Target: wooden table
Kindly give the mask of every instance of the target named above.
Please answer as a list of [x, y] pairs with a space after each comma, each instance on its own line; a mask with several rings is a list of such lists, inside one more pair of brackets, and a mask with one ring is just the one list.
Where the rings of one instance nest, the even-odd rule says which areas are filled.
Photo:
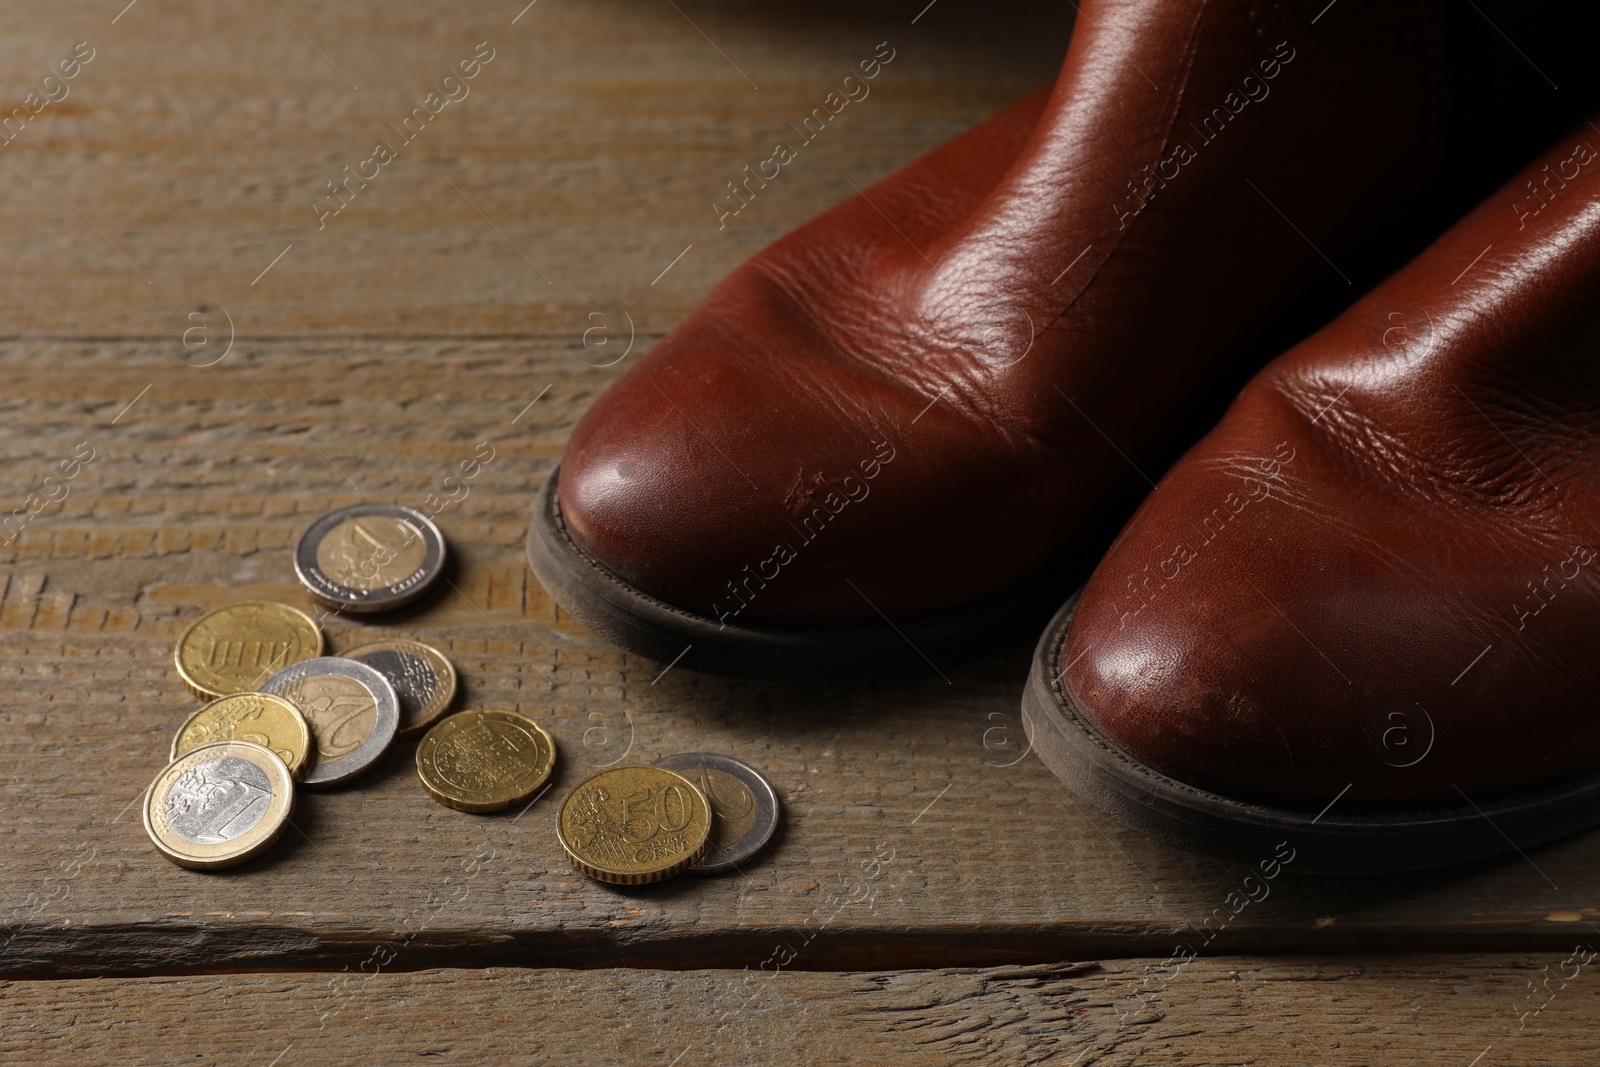
[[[1285, 873], [1265, 900], [1215, 919], [1245, 871], [1155, 845], [1086, 808], [1026, 751], [1016, 713], [1029, 650], [1021, 646], [932, 675], [850, 685], [763, 685], [695, 675], [620, 653], [559, 611], [533, 579], [522, 554], [530, 501], [583, 408], [737, 262], [775, 236], [1050, 78], [1066, 39], [1069, 6], [1017, 1], [780, 4], [590, 0], [359, 3], [27, 0], [0, 9], [5, 107], [18, 106], [78, 40], [94, 55], [3, 147], [2, 517], [14, 509], [0, 604], [0, 907], [0, 1057], [15, 1063], [616, 1063], [1429, 1063], [1591, 1062], [1600, 1048], [1600, 975], [1582, 962], [1600, 942], [1600, 838], [1588, 834], [1520, 857], [1409, 877], [1331, 879]], [[288, 837], [261, 862], [218, 875], [174, 868], [146, 840], [137, 805], [191, 703], [170, 661], [175, 635], [205, 609], [253, 596], [307, 604], [291, 573], [290, 546], [314, 516], [355, 500], [423, 501], [483, 441], [495, 458], [440, 517], [458, 560], [442, 593], [398, 617], [328, 620], [332, 648], [399, 633], [434, 642], [459, 665], [468, 706], [509, 706], [540, 718], [563, 750], [553, 791], [527, 810], [483, 818], [444, 809], [423, 794], [405, 746], [350, 789], [305, 796]], [[766, 769], [788, 809], [780, 840], [743, 874], [619, 891], [578, 878], [558, 853], [553, 804], [589, 768], [690, 749], [728, 752]], [[710, 203], [884, 40], [896, 51], [865, 100], [852, 105], [724, 230]], [[327, 184], [358, 165], [482, 41], [494, 57], [330, 217]], [[70, 481], [44, 481], [77, 448], [93, 454]]]

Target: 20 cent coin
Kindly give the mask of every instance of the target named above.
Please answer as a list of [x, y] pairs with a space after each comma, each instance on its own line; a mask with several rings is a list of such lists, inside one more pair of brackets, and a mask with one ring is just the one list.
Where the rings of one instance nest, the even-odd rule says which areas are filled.
[[660, 766], [627, 765], [605, 769], [585, 779], [565, 798], [558, 816], [558, 836], [565, 855], [576, 869], [593, 879], [614, 884], [640, 884], [658, 881], [679, 873], [701, 855], [709, 838], [712, 816], [706, 799], [688, 778]]
[[469, 812], [495, 812], [533, 797], [551, 775], [557, 754], [553, 740], [537, 723], [521, 715], [505, 710], [466, 710], [433, 725], [420, 742], [416, 755], [419, 778], [430, 795], [446, 806]]
[[157, 849], [176, 864], [196, 869], [218, 869], [237, 865], [261, 853], [275, 841], [288, 821], [293, 803], [293, 782], [288, 768], [276, 754], [261, 745], [242, 741], [224, 741], [203, 745], [177, 758], [157, 776], [144, 798], [144, 826]]

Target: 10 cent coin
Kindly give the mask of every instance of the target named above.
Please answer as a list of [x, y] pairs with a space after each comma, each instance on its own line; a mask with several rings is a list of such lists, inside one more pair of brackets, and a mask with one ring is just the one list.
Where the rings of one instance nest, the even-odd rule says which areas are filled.
[[276, 754], [262, 746], [245, 741], [224, 741], [203, 745], [179, 757], [158, 775], [144, 798], [144, 825], [156, 848], [176, 864], [196, 869], [218, 869], [242, 863], [270, 847], [287, 823], [293, 802], [293, 782], [288, 768]]
[[313, 752], [311, 734], [306, 720], [291, 702], [281, 697], [259, 692], [231, 694], [210, 702], [189, 717], [177, 733], [172, 744], [171, 759], [176, 760], [186, 753], [203, 745], [226, 740], [246, 741], [268, 748], [284, 762], [295, 779], [300, 779]]
[[420, 736], [444, 715], [456, 695], [457, 679], [454, 667], [444, 655], [431, 647], [416, 641], [397, 639], [370, 643], [344, 653], [344, 657], [361, 662], [379, 671], [394, 687], [400, 703], [401, 720], [397, 736], [402, 739]]
[[300, 662], [276, 673], [262, 684], [261, 691], [286, 697], [306, 718], [316, 745], [315, 762], [303, 781], [310, 787], [338, 785], [366, 773], [377, 763], [395, 737], [399, 721], [399, 707], [395, 691], [382, 674], [367, 665], [339, 657], [320, 657]]
[[702, 854], [709, 836], [712, 816], [709, 804], [693, 782], [679, 774], [657, 766], [629, 765], [605, 769], [581, 781], [564, 800], [558, 816], [558, 838], [572, 866], [592, 879], [615, 884], [640, 884], [658, 881], [679, 873]]
[[294, 557], [296, 574], [311, 594], [323, 603], [352, 612], [371, 612], [397, 607], [416, 599], [442, 576], [447, 546], [437, 526], [419, 510], [395, 504], [375, 503], [346, 506], [317, 519], [299, 540]]
[[416, 750], [418, 775], [429, 794], [446, 806], [469, 812], [497, 812], [534, 796], [551, 775], [557, 753], [552, 739], [537, 723], [521, 715], [503, 710], [466, 710], [439, 722], [428, 731]]
[[292, 663], [322, 654], [324, 637], [316, 621], [304, 612], [282, 604], [262, 601], [249, 601], [225, 606], [205, 614], [181, 634], [174, 653], [177, 671], [190, 690], [202, 700], [256, 690], [269, 675]]
[[707, 753], [683, 753], [658, 760], [656, 765], [678, 772], [695, 784], [710, 803], [713, 814], [712, 832], [705, 853], [686, 869], [691, 874], [715, 874], [731, 869], [747, 861], [771, 840], [779, 821], [780, 806], [776, 793], [767, 779], [749, 765], [730, 757]]

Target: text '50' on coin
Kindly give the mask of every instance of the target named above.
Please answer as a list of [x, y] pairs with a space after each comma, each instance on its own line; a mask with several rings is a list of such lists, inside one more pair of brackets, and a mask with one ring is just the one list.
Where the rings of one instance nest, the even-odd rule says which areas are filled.
[[709, 836], [712, 816], [708, 802], [691, 781], [672, 771], [656, 766], [621, 766], [599, 771], [576, 786], [563, 802], [558, 819], [558, 836], [563, 849], [573, 867], [591, 878], [614, 884], [640, 884], [658, 881], [679, 873], [702, 854]]
[[201, 746], [177, 758], [157, 776], [144, 798], [144, 827], [159, 851], [176, 864], [196, 869], [219, 869], [243, 863], [271, 846], [287, 823], [293, 804], [293, 782], [287, 766], [275, 753], [257, 744], [241, 741], [222, 741]]
[[176, 734], [170, 754], [172, 761], [202, 745], [220, 741], [237, 740], [262, 745], [275, 753], [288, 767], [293, 777], [298, 781], [306, 769], [313, 752], [312, 739], [308, 724], [297, 708], [289, 700], [266, 693], [254, 692], [229, 695], [208, 703], [188, 718]]
[[462, 811], [482, 813], [498, 811], [533, 797], [549, 778], [555, 765], [556, 749], [553, 740], [537, 723], [519, 714], [501, 710], [465, 710], [442, 721], [430, 729], [419, 744], [416, 755], [418, 774], [427, 792], [442, 804]]
[[708, 753], [682, 753], [658, 760], [656, 765], [675, 771], [692, 781], [706, 797], [712, 809], [713, 823], [709, 842], [703, 855], [686, 869], [690, 874], [716, 874], [743, 864], [770, 842], [779, 822], [780, 806], [776, 793], [768, 780], [748, 764], [726, 756]]
[[400, 705], [401, 719], [397, 737], [406, 739], [420, 736], [444, 715], [456, 695], [457, 679], [454, 667], [444, 655], [432, 647], [417, 641], [395, 639], [369, 643], [344, 653], [343, 657], [363, 663], [379, 671], [394, 686]]
[[236, 603], [208, 612], [186, 629], [177, 642], [175, 660], [178, 673], [193, 694], [205, 701], [227, 695], [257, 690], [266, 678], [287, 665], [322, 654], [324, 637], [316, 621], [304, 612], [285, 605], [262, 601]]
[[437, 526], [421, 511], [396, 504], [376, 503], [342, 507], [318, 519], [302, 536], [296, 548], [294, 562], [298, 578], [315, 598], [329, 605], [353, 612], [378, 611], [397, 607], [416, 599], [442, 576], [447, 546]]
[[398, 700], [392, 686], [379, 672], [361, 663], [338, 657], [320, 657], [300, 662], [278, 672], [261, 684], [262, 691], [287, 698], [307, 720], [316, 748], [315, 760], [303, 782], [309, 787], [337, 785], [360, 776], [375, 766], [395, 737], [399, 720]]

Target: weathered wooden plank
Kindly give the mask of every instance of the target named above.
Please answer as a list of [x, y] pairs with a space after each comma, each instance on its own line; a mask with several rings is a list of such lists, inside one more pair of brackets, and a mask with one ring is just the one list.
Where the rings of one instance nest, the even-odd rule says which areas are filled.
[[[0, 108], [16, 108], [78, 40], [95, 54], [0, 151], [0, 333], [155, 337], [175, 308], [200, 299], [221, 304], [242, 337], [308, 333], [438, 335], [568, 334], [576, 316], [614, 298], [628, 306], [643, 329], [668, 328], [722, 274], [775, 236], [1000, 108], [1054, 76], [1072, 9], [1035, 0], [939, 6], [911, 25], [923, 4], [545, 2], [526, 8], [526, 0], [327, 5], [285, 0], [274, 5], [217, 5], [206, 0], [142, 0], [110, 24], [120, 5], [97, 0], [33, 0], [0, 9]], [[895, 56], [857, 103], [846, 105], [767, 189], [722, 228], [712, 205], [884, 40]], [[482, 41], [494, 51], [407, 144], [394, 128]], [[345, 188], [346, 207], [331, 219], [310, 208], [384, 141], [397, 155]], [[695, 248], [656, 284], [651, 283], [689, 244]]]
[[1599, 1053], [1600, 986], [1585, 955], [1559, 951], [1535, 956], [1356, 957], [1323, 962], [1250, 958], [1189, 963], [1164, 977], [1140, 961], [904, 972], [568, 971], [506, 969], [365, 974], [274, 974], [23, 982], [0, 985], [0, 1061], [23, 1063], [195, 1063], [291, 1067], [362, 1062], [649, 1064], [761, 1063], [985, 1065], [1180, 1063], [1194, 1065], [1282, 1064], [1385, 1065], [1587, 1063]]
[[[16, 975], [357, 966], [375, 953], [406, 969], [452, 964], [710, 966], [756, 964], [787, 944], [792, 968], [828, 969], [1167, 954], [1181, 941], [1206, 954], [1377, 949], [1558, 949], [1600, 921], [1600, 862], [1592, 834], [1501, 861], [1407, 877], [1333, 879], [1284, 876], [1235, 916], [1224, 905], [1244, 871], [1158, 846], [1086, 809], [1023, 749], [1016, 711], [1029, 651], [1023, 647], [926, 675], [847, 685], [765, 685], [693, 675], [619, 653], [553, 607], [521, 558], [528, 506], [575, 417], [619, 367], [596, 371], [558, 343], [339, 340], [242, 345], [214, 368], [191, 368], [151, 342], [0, 342], [0, 379], [12, 383], [0, 420], [2, 518], [80, 441], [95, 448], [61, 502], [42, 510], [0, 554], [0, 878], [1, 972]], [[160, 859], [143, 836], [135, 803], [191, 704], [168, 659], [176, 633], [206, 607], [260, 595], [301, 603], [288, 552], [300, 530], [328, 507], [368, 497], [418, 503], [481, 440], [497, 450], [466, 498], [438, 516], [460, 561], [443, 592], [397, 618], [328, 620], [336, 650], [381, 633], [407, 633], [437, 644], [457, 661], [470, 705], [519, 708], [549, 725], [564, 759], [551, 793], [523, 815], [473, 816], [439, 807], [420, 790], [403, 745], [379, 772], [348, 790], [306, 797], [288, 840], [266, 860], [219, 876], [181, 870]], [[783, 839], [742, 876], [622, 892], [587, 882], [567, 869], [552, 834], [553, 802], [588, 769], [621, 758], [646, 759], [693, 748], [736, 754], [767, 770], [789, 809]]]

